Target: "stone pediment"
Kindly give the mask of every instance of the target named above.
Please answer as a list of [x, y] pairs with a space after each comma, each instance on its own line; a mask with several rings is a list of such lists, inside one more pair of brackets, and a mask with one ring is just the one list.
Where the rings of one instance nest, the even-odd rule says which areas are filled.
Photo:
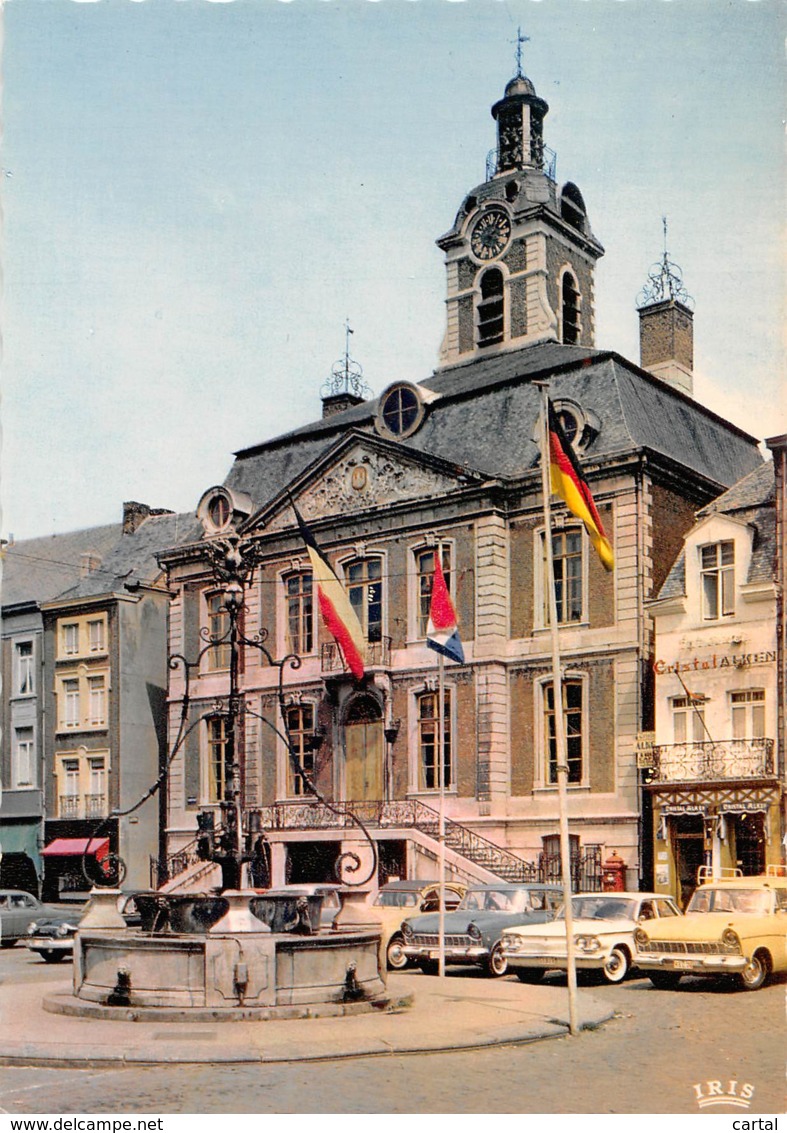
[[[291, 492], [299, 511], [307, 522], [334, 515], [345, 515], [388, 506], [406, 501], [438, 496], [456, 489], [460, 475], [423, 462], [358, 441], [302, 482], [293, 486]], [[293, 516], [288, 504], [282, 504], [263, 525], [266, 533], [288, 529], [293, 526]]]

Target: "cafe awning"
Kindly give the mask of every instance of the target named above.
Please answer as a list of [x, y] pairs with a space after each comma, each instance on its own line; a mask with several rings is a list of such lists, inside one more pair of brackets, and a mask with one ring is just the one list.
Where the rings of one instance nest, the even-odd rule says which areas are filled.
[[42, 850], [42, 856], [51, 857], [61, 856], [65, 857], [82, 856], [86, 854], [94, 856], [100, 861], [107, 857], [109, 849], [109, 839], [105, 837], [98, 837], [94, 838], [56, 838]]

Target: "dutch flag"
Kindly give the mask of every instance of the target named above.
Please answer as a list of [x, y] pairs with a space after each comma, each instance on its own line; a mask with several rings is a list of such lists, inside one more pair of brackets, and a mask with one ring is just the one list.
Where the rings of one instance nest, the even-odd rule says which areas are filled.
[[434, 562], [435, 567], [432, 588], [426, 642], [428, 647], [454, 661], [461, 663], [465, 660], [461, 641], [458, 632], [456, 615], [444, 577], [440, 560], [441, 556], [439, 549], [435, 551]]

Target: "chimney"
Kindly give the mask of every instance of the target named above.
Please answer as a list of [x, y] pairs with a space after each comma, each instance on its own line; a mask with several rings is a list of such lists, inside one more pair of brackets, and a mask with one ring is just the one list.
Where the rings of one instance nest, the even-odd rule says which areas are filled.
[[80, 577], [84, 578], [92, 572], [100, 567], [102, 562], [101, 556], [94, 551], [81, 552], [80, 559]]
[[663, 216], [664, 248], [662, 259], [651, 267], [646, 283], [638, 297], [637, 304], [640, 323], [640, 365], [657, 377], [688, 395], [693, 395], [693, 301], [683, 282], [681, 269], [669, 259], [667, 248], [667, 219]]
[[148, 505], [135, 501], [126, 501], [123, 506], [122, 535], [129, 535], [134, 533], [148, 517], [174, 514], [171, 509], [161, 508], [153, 508]]
[[322, 418], [325, 419], [363, 402], [365, 398], [346, 392], [322, 397]]
[[640, 365], [662, 380], [691, 396], [693, 392], [693, 312], [685, 305], [674, 298], [638, 308], [640, 324]]

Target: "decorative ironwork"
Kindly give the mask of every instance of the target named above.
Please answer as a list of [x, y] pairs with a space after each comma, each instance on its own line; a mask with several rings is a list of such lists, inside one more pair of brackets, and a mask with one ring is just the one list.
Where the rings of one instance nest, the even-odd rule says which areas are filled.
[[[571, 870], [572, 888], [574, 892], [599, 892], [602, 888], [602, 846], [590, 844], [584, 847], [580, 852], [571, 854]], [[560, 855], [541, 853], [539, 857], [538, 867], [540, 880], [547, 882], [562, 883], [562, 869]]]
[[344, 356], [333, 364], [331, 374], [322, 385], [320, 393], [322, 398], [326, 398], [345, 394], [365, 400], [373, 396], [373, 392], [364, 379], [362, 366], [349, 355], [349, 336], [354, 333], [347, 320], [345, 324], [345, 351]]
[[[366, 667], [370, 669], [376, 667], [389, 668], [391, 661], [391, 637], [385, 636], [380, 641], [367, 643], [366, 650]], [[326, 642], [321, 645], [321, 671], [324, 673], [349, 671], [340, 648], [335, 642]]]
[[645, 284], [637, 297], [637, 306], [642, 307], [666, 301], [678, 301], [691, 310], [694, 308], [694, 301], [686, 289], [680, 267], [670, 260], [667, 249], [667, 219], [663, 216], [664, 248], [662, 259], [650, 268]]
[[773, 777], [774, 773], [774, 740], [765, 738], [716, 741], [709, 741], [653, 746], [653, 765], [648, 772], [653, 783], [689, 782], [706, 782], [714, 780], [731, 780]]
[[[557, 177], [556, 170], [557, 156], [556, 152], [544, 144], [542, 139], [531, 139], [531, 157], [533, 166], [543, 172], [549, 180], [555, 182]], [[511, 153], [510, 145], [507, 145], [504, 154], [498, 146], [489, 151], [486, 160], [486, 173], [485, 180], [489, 181], [497, 174], [509, 168], [509, 160]], [[517, 148], [520, 156], [517, 165], [523, 165], [521, 144]]]
[[80, 796], [72, 795], [68, 795], [59, 797], [59, 819], [78, 819], [81, 815], [81, 801]]
[[85, 796], [85, 813], [87, 818], [96, 818], [103, 817], [106, 812], [107, 806], [107, 801], [106, 796], [102, 793], [97, 794], [89, 794]]

